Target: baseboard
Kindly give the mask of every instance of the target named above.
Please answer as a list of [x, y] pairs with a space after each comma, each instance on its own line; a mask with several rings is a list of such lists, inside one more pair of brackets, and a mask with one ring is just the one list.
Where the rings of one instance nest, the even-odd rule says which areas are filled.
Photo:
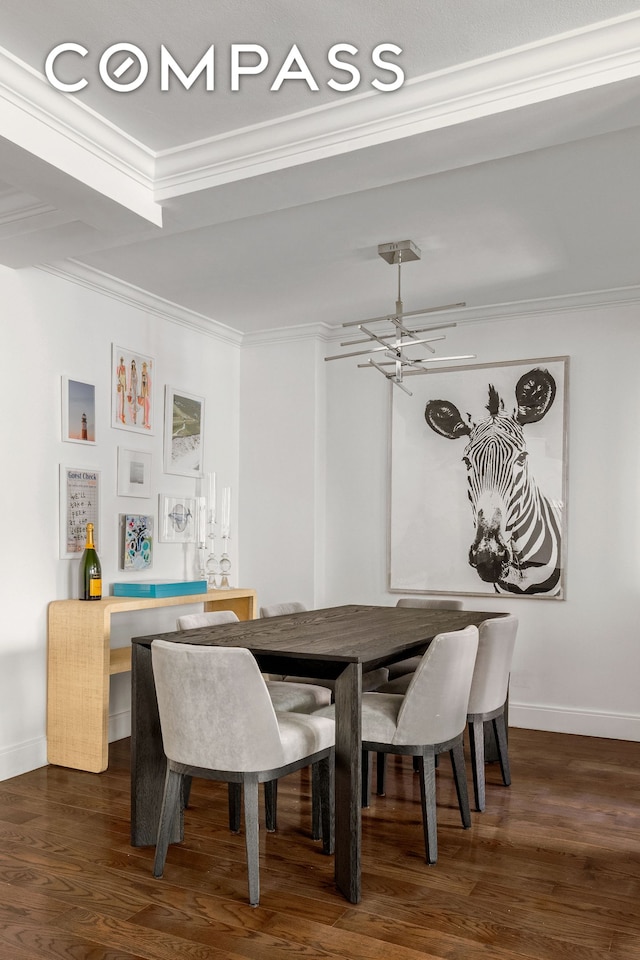
[[131, 714], [130, 710], [125, 710], [118, 713], [110, 715], [109, 719], [108, 738], [109, 743], [125, 738], [130, 736], [131, 730]]
[[0, 751], [0, 782], [30, 771], [47, 764], [47, 742], [45, 736], [10, 747]]
[[640, 742], [640, 716], [609, 714], [588, 711], [579, 711], [509, 702], [509, 726], [529, 729]]

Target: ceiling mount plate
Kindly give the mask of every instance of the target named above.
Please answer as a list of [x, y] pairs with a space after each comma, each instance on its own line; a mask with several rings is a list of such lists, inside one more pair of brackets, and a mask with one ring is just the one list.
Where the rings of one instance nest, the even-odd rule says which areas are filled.
[[378, 253], [388, 264], [404, 263], [409, 261], [421, 259], [421, 252], [419, 247], [411, 240], [404, 240], [406, 241], [384, 243], [378, 245]]

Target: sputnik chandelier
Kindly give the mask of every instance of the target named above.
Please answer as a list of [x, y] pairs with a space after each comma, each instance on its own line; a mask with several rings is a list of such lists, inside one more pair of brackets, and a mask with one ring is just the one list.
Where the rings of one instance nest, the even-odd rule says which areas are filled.
[[[358, 368], [372, 368], [377, 370], [411, 397], [411, 392], [403, 382], [404, 371], [416, 374], [429, 372], [426, 364], [448, 361], [473, 359], [476, 355], [436, 356], [432, 343], [446, 339], [445, 334], [423, 337], [418, 335], [455, 327], [456, 322], [438, 323], [411, 329], [405, 324], [405, 320], [466, 306], [464, 302], [425, 308], [405, 313], [401, 296], [401, 264], [422, 258], [420, 250], [410, 239], [405, 241], [384, 243], [378, 246], [378, 254], [389, 264], [398, 266], [398, 279], [397, 298], [394, 312], [360, 321], [343, 322], [342, 327], [356, 327], [365, 337], [341, 342], [340, 346], [369, 345], [367, 349], [325, 357], [327, 361], [352, 357], [369, 356], [365, 363], [358, 363]], [[434, 356], [418, 356], [412, 349], [420, 345]], [[386, 325], [372, 329], [373, 323]], [[409, 347], [411, 354], [406, 352]]]

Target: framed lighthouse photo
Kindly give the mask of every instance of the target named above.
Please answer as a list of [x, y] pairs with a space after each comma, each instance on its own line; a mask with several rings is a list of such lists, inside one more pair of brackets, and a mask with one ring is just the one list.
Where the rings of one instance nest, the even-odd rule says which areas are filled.
[[96, 433], [95, 414], [96, 410], [95, 395], [95, 385], [82, 381], [62, 376], [62, 441], [96, 445]]
[[567, 356], [432, 369], [428, 375], [410, 376], [411, 397], [394, 389], [392, 399], [390, 524], [389, 528], [389, 588], [393, 591], [558, 600], [565, 599], [566, 559], [567, 434], [568, 362]]

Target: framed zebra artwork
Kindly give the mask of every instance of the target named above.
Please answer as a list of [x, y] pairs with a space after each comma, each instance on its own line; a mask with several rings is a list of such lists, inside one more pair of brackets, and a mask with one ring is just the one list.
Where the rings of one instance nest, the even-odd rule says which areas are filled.
[[411, 396], [392, 390], [391, 471], [389, 541], [389, 590], [400, 592], [505, 596], [544, 599], [565, 599], [568, 357], [555, 357], [443, 368], [410, 379]]

